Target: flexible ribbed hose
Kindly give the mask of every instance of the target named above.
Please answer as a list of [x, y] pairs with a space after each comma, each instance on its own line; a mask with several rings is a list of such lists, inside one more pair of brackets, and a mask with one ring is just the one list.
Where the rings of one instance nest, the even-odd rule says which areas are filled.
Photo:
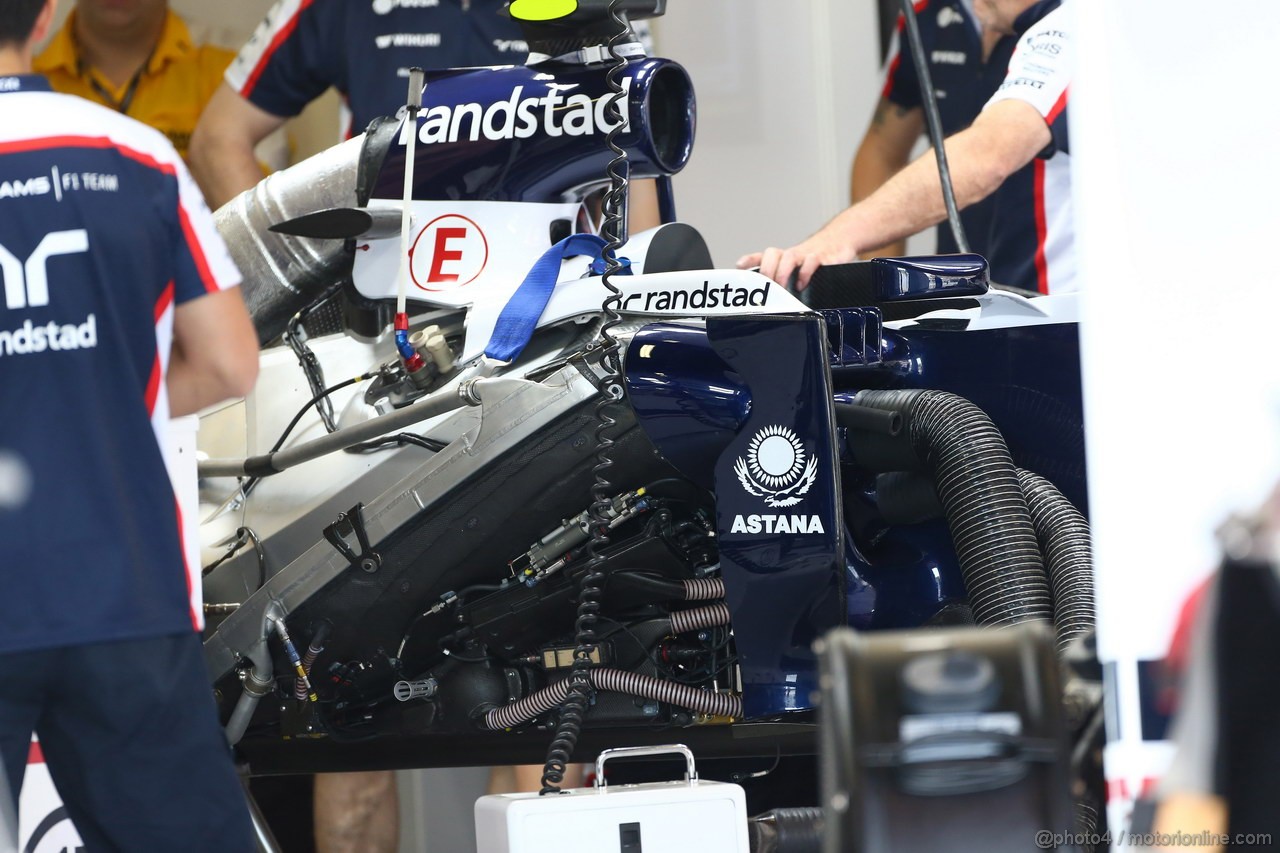
[[1031, 472], [1019, 470], [1018, 477], [1028, 502], [1033, 525], [1042, 547], [1047, 566], [1054, 611], [1058, 650], [1061, 655], [1074, 639], [1091, 631], [1095, 623], [1095, 609], [1090, 532], [1087, 520], [1051, 482]]
[[907, 421], [912, 447], [933, 475], [947, 518], [977, 624], [997, 626], [1052, 618], [1052, 602], [1043, 561], [1028, 507], [1006, 444], [990, 418], [975, 405], [954, 394], [930, 390], [862, 391], [855, 397], [855, 404], [902, 413]]
[[681, 581], [685, 591], [685, 599], [690, 601], [719, 600], [725, 597], [725, 585], [722, 578], [703, 578]]
[[748, 823], [748, 834], [751, 853], [822, 853], [824, 841], [824, 815], [822, 807], [777, 809], [751, 818]]
[[[738, 718], [742, 717], [742, 704], [740, 695], [715, 693], [690, 686], [662, 680], [652, 677], [614, 669], [595, 669], [590, 671], [590, 679], [595, 689], [632, 695], [711, 715]], [[567, 678], [506, 706], [489, 711], [484, 718], [485, 727], [492, 730], [512, 728], [562, 705], [570, 687]]]
[[672, 633], [678, 634], [685, 633], [709, 627], [722, 626], [730, 624], [731, 615], [727, 605], [722, 602], [686, 610], [673, 612], [670, 616]]

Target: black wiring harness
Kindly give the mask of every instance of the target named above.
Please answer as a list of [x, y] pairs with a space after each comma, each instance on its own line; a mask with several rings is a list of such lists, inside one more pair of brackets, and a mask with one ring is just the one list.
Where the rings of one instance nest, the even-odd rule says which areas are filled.
[[560, 718], [544, 764], [541, 794], [560, 794], [565, 772], [577, 743], [594, 690], [590, 680], [591, 659], [598, 643], [596, 628], [605, 578], [603, 549], [608, 546], [608, 515], [613, 490], [607, 475], [613, 463], [610, 453], [615, 441], [609, 436], [618, 422], [609, 412], [623, 397], [619, 343], [610, 332], [620, 323], [620, 291], [611, 281], [621, 268], [616, 252], [622, 246], [626, 199], [629, 183], [629, 165], [626, 152], [616, 143], [624, 121], [622, 102], [626, 95], [619, 79], [628, 62], [617, 50], [630, 36], [629, 20], [621, 13], [621, 0], [611, 0], [608, 13], [618, 28], [608, 44], [612, 64], [606, 76], [609, 99], [604, 110], [612, 125], [605, 142], [614, 155], [607, 168], [610, 187], [604, 198], [602, 233], [606, 242], [602, 254], [606, 269], [601, 281], [609, 293], [601, 308], [606, 319], [599, 330], [600, 364], [605, 373], [600, 381], [601, 397], [596, 406], [596, 459], [591, 507], [592, 535], [586, 546], [588, 559], [580, 581], [574, 656], [568, 693], [561, 709]]

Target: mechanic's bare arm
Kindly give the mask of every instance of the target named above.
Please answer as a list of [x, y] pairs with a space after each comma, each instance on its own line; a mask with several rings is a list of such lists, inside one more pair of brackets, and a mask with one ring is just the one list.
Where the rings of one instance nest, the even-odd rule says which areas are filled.
[[[785, 285], [794, 272], [799, 290], [805, 288], [815, 270], [825, 264], [854, 261], [862, 247], [882, 245], [914, 234], [947, 218], [934, 153], [926, 152], [870, 197], [839, 214], [810, 238], [789, 249], [772, 248], [738, 259], [740, 269], [759, 265], [762, 274]], [[971, 127], [947, 139], [946, 147], [958, 208], [964, 208], [991, 195], [1010, 175], [1029, 163], [1050, 144], [1052, 137], [1044, 119], [1033, 106], [1018, 100], [1003, 100], [985, 109]]]
[[175, 311], [173, 337], [167, 380], [171, 416], [191, 414], [223, 400], [247, 395], [257, 378], [259, 350], [257, 336], [238, 286], [199, 297], [178, 305]]
[[211, 208], [216, 209], [244, 191], [256, 185], [263, 177], [262, 169], [254, 153], [255, 145], [284, 124], [286, 119], [263, 110], [252, 104], [223, 82], [216, 91], [201, 115], [193, 134], [189, 148], [188, 165]]
[[[907, 108], [893, 103], [886, 98], [881, 98], [872, 119], [853, 160], [851, 179], [851, 203], [855, 204], [869, 197], [909, 163], [912, 149], [924, 131], [925, 123], [923, 110], [919, 108]], [[859, 254], [862, 258], [902, 256], [906, 250], [905, 240], [900, 240]]]

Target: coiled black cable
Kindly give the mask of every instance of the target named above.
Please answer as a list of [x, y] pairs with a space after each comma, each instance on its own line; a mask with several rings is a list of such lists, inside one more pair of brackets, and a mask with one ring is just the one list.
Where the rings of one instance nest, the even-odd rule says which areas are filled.
[[615, 141], [624, 124], [623, 102], [626, 96], [619, 79], [628, 62], [617, 49], [630, 38], [630, 24], [621, 11], [621, 0], [610, 0], [608, 11], [618, 30], [608, 42], [611, 65], [606, 75], [608, 101], [604, 110], [612, 126], [604, 141], [614, 155], [607, 167], [610, 188], [604, 199], [601, 233], [606, 242], [601, 253], [606, 266], [602, 281], [609, 294], [601, 305], [605, 321], [600, 325], [598, 345], [601, 356], [601, 396], [595, 407], [596, 464], [594, 468], [591, 505], [592, 535], [586, 546], [588, 559], [580, 581], [574, 659], [558, 724], [544, 763], [541, 794], [560, 793], [564, 775], [575, 748], [594, 690], [591, 680], [591, 658], [597, 643], [596, 629], [605, 579], [603, 549], [608, 545], [608, 517], [614, 492], [607, 473], [613, 465], [611, 450], [615, 442], [610, 436], [618, 421], [609, 412], [623, 397], [619, 343], [610, 332], [620, 323], [620, 291], [611, 281], [620, 268], [616, 252], [624, 244], [624, 218], [629, 179], [628, 155]]

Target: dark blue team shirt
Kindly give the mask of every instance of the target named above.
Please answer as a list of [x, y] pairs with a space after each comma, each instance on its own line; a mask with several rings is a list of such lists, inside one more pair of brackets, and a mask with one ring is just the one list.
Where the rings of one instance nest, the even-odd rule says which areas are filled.
[[346, 98], [352, 117], [350, 132], [361, 133], [375, 117], [394, 114], [406, 101], [407, 69], [414, 66], [426, 69], [523, 64], [528, 50], [518, 24], [503, 13], [507, 0], [283, 0], [276, 4], [227, 72], [226, 79], [230, 86], [259, 108], [279, 116], [292, 116], [332, 86]]
[[[980, 29], [964, 3], [959, 0], [925, 0], [916, 6], [921, 36], [934, 86], [944, 136], [950, 136], [969, 127], [1002, 82], [1017, 39], [1004, 38], [997, 43], [990, 57], [983, 62]], [[907, 109], [923, 108], [921, 90], [903, 18], [899, 16], [897, 36], [898, 47], [889, 62], [883, 96], [892, 103]], [[967, 207], [960, 215], [972, 250], [988, 256], [993, 200], [989, 199]], [[943, 222], [937, 229], [938, 253], [947, 254], [959, 251], [949, 224]]]
[[[965, 4], [957, 0], [924, 0], [916, 6], [922, 41], [927, 52], [944, 135], [948, 137], [969, 127], [1003, 83], [1020, 36], [1060, 5], [1062, 0], [1042, 0], [1025, 11], [1015, 22], [1015, 35], [1000, 39], [984, 63], [980, 31]], [[989, 258], [993, 281], [1036, 291], [1038, 285], [1035, 258], [1038, 249], [1035, 164], [1031, 164], [1011, 177], [994, 195], [960, 212], [972, 250]], [[922, 107], [920, 87], [901, 16], [898, 27], [899, 51], [890, 59], [883, 97], [904, 108]], [[943, 254], [959, 251], [949, 226], [945, 222], [938, 227], [938, 251]], [[1052, 128], [1059, 145], [1065, 147], [1065, 117]]]
[[[192, 605], [174, 493], [160, 447], [168, 412], [164, 383], [174, 306], [236, 282], [233, 269], [178, 155], [159, 132], [82, 99], [52, 93], [43, 77], [0, 77], [0, 412], [0, 451], [29, 471], [32, 489], [20, 504], [0, 506], [0, 652], [171, 634], [195, 629], [201, 622]], [[201, 236], [218, 245], [207, 253]]]

